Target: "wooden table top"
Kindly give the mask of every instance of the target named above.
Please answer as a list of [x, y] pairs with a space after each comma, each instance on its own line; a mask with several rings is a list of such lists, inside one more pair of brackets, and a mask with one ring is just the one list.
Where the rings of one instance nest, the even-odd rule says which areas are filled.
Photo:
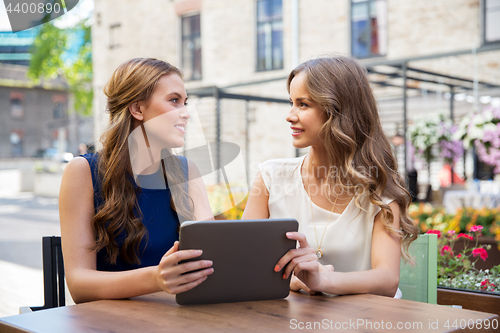
[[389, 330], [396, 332], [435, 332], [454, 331], [468, 325], [467, 332], [500, 332], [500, 319], [498, 315], [372, 295], [331, 296], [327, 295], [310, 296], [306, 294], [291, 292], [288, 298], [277, 300], [183, 306], [176, 305], [174, 296], [161, 292], [126, 300], [104, 300], [45, 310], [15, 316], [0, 318], [0, 332], [95, 332], [261, 332], [326, 330], [341, 332], [381, 332]]

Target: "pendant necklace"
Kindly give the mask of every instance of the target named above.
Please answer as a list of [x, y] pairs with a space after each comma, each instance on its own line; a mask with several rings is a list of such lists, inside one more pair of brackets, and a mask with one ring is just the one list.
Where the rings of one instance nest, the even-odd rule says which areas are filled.
[[[326, 226], [325, 227], [320, 241], [318, 243], [318, 238], [315, 224], [314, 219], [313, 213], [312, 198], [309, 196], [310, 207], [311, 211], [311, 219], [313, 224], [315, 235], [317, 245], [317, 249], [316, 254], [319, 260], [323, 257], [323, 253], [321, 249], [322, 242], [326, 232], [326, 230], [330, 221], [332, 213], [335, 208], [338, 199], [338, 195], [336, 198], [332, 208], [329, 215]], [[309, 185], [309, 181], [308, 179], [308, 183]]]

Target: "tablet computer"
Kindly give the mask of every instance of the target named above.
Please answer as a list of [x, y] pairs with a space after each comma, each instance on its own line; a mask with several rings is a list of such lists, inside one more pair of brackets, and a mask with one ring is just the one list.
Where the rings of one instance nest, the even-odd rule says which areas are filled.
[[275, 273], [274, 268], [280, 258], [290, 250], [296, 248], [296, 241], [286, 238], [286, 232], [298, 231], [298, 222], [294, 219], [268, 219], [266, 220], [233, 220], [184, 222], [180, 229], [179, 250], [194, 249], [203, 249], [203, 255], [188, 261], [201, 260], [212, 260], [214, 271], [207, 279], [197, 286], [190, 290], [176, 295], [176, 302], [182, 305], [261, 300], [284, 298], [288, 296], [290, 279], [282, 279], [284, 269]]

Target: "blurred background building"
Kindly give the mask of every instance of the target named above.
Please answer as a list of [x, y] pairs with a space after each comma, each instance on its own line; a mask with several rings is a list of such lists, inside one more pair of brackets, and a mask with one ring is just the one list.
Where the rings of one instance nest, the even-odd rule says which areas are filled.
[[27, 67], [22, 65], [0, 64], [0, 98], [2, 102], [2, 111], [4, 118], [0, 125], [0, 158], [19, 157], [30, 157], [43, 154], [44, 148], [57, 147], [60, 139], [64, 141], [63, 151], [66, 151], [69, 125], [67, 110], [68, 91], [67, 86], [61, 79], [52, 80], [41, 84], [35, 84], [26, 77]]
[[[271, 158], [292, 157], [305, 153], [293, 149], [289, 126], [284, 119], [289, 109], [285, 82], [288, 73], [301, 62], [318, 56], [335, 54], [355, 56], [366, 66], [378, 100], [384, 128], [389, 136], [404, 132], [405, 124], [411, 124], [414, 117], [442, 110], [457, 122], [474, 107], [479, 108], [482, 102], [500, 104], [500, 0], [427, 0], [417, 1], [371, 0], [178, 0], [164, 1], [160, 0], [136, 1], [102, 0], [95, 3], [93, 32], [94, 106], [96, 133], [108, 122], [102, 88], [115, 68], [124, 61], [136, 57], [153, 57], [165, 60], [183, 69], [190, 102], [196, 105], [207, 141], [237, 142], [245, 156], [249, 172], [248, 179], [254, 179], [256, 164]], [[472, 176], [474, 161], [470, 151], [456, 166], [456, 173]], [[187, 126], [186, 150], [200, 133], [191, 132]], [[442, 166], [438, 163], [431, 167], [431, 179], [435, 179]], [[404, 149], [398, 149], [401, 167], [404, 168]], [[424, 166], [420, 179], [426, 183], [428, 176]]]
[[27, 77], [28, 68], [31, 57], [30, 49], [39, 30], [39, 26], [31, 29], [15, 33], [9, 32], [0, 32], [0, 111], [4, 117], [0, 125], [0, 159], [11, 158], [36, 157], [49, 157], [58, 155], [62, 152], [78, 153], [78, 147], [81, 142], [92, 142], [93, 118], [84, 117], [69, 111], [71, 95], [66, 81], [60, 76], [52, 79], [35, 82]]
[[7, 64], [14, 64], [28, 66], [31, 56], [29, 50], [39, 29], [37, 28], [27, 30], [15, 33], [9, 32], [0, 32], [0, 63]]

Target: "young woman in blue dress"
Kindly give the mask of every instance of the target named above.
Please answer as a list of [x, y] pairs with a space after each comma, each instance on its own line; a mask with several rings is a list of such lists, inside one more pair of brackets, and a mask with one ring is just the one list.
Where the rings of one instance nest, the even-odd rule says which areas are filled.
[[[183, 157], [171, 156], [167, 159], [151, 163], [147, 170], [138, 175], [133, 168], [128, 138], [135, 129], [142, 130], [146, 138], [145, 127], [161, 119], [160, 127], [156, 125], [147, 128], [159, 128], [161, 133], [147, 133], [150, 139], [161, 138], [165, 148], [162, 153], [170, 154], [171, 149], [184, 146], [184, 130], [190, 116], [186, 108], [187, 96], [180, 71], [175, 67], [163, 61], [147, 58], [140, 58], [127, 61], [118, 67], [105, 87], [104, 92], [107, 97], [108, 127], [101, 138], [102, 148], [97, 153], [83, 155], [70, 161], [64, 171], [60, 192], [59, 206], [63, 254], [68, 288], [76, 303], [104, 299], [122, 299], [163, 290], [172, 294], [189, 290], [201, 283], [213, 272], [211, 261], [201, 260], [178, 264], [181, 260], [198, 257], [202, 252], [195, 250], [178, 251], [178, 231], [180, 220], [200, 220], [213, 219], [205, 188], [196, 166]], [[168, 186], [168, 184], [185, 184], [181, 186]], [[136, 146], [133, 155], [138, 159]], [[147, 157], [147, 152], [141, 152]]]
[[410, 197], [398, 172], [397, 162], [390, 144], [382, 129], [375, 100], [364, 69], [355, 60], [344, 57], [325, 57], [308, 61], [300, 65], [290, 73], [287, 83], [291, 107], [286, 119], [290, 124], [294, 148], [310, 148], [308, 154], [298, 158], [270, 160], [259, 165], [259, 172], [254, 183], [243, 215], [243, 219], [296, 218], [299, 223], [299, 233], [287, 233], [287, 237], [299, 241], [299, 248], [290, 251], [276, 264], [275, 271], [282, 273], [284, 279], [292, 274], [291, 290], [304, 290], [311, 293], [322, 292], [337, 294], [369, 293], [394, 297], [398, 291], [400, 258], [408, 259], [408, 246], [416, 238], [417, 229], [407, 214]]

